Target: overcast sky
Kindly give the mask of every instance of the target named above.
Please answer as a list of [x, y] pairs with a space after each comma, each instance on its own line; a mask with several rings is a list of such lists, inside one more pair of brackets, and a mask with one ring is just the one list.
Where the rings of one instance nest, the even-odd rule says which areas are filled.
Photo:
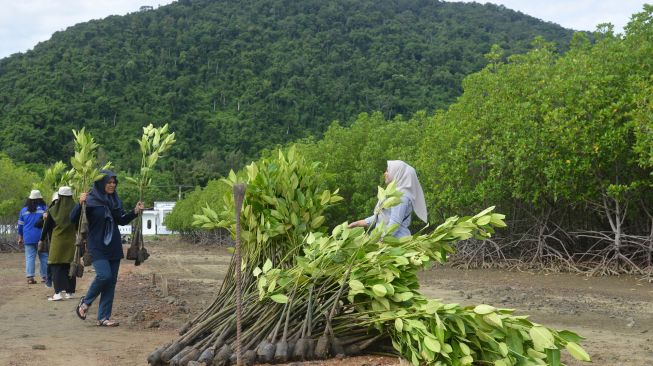
[[[93, 19], [99, 19], [112, 15], [122, 15], [136, 11], [142, 4], [156, 7], [171, 3], [172, 0], [17, 0], [0, 0], [0, 59], [17, 52], [24, 52], [34, 47], [37, 43], [48, 40], [54, 32], [65, 29], [70, 26]], [[633, 13], [641, 11], [644, 3], [653, 3], [653, 0], [646, 1], [632, 0], [497, 0], [488, 2], [502, 4], [508, 8], [548, 21], [554, 22], [571, 29], [593, 31], [599, 23], [609, 22], [615, 25], [616, 32], [621, 32]], [[487, 1], [476, 1], [483, 3]]]

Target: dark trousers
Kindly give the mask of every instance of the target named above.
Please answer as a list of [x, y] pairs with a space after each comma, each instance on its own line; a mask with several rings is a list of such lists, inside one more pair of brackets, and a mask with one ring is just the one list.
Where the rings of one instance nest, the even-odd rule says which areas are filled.
[[103, 260], [95, 260], [91, 263], [96, 273], [96, 277], [91, 284], [84, 298], [84, 303], [90, 306], [97, 297], [100, 296], [100, 302], [98, 308], [97, 319], [101, 321], [110, 319], [112, 312], [112, 307], [120, 264], [120, 260]]
[[75, 293], [76, 287], [76, 275], [72, 279], [68, 276], [69, 274], [70, 264], [66, 263], [67, 264], [49, 264], [49, 268], [52, 274], [53, 284], [54, 289], [55, 293], [60, 293], [61, 291], [65, 291], [69, 294]]

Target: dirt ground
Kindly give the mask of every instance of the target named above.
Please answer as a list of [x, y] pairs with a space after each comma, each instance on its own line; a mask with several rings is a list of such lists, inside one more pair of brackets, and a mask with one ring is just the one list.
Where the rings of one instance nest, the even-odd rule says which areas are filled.
[[[56, 302], [46, 301], [51, 292], [43, 284], [27, 285], [24, 276], [24, 258], [22, 253], [0, 253], [0, 365], [146, 365], [146, 356], [158, 346], [176, 338], [179, 327], [211, 303], [231, 258], [224, 248], [192, 246], [170, 239], [146, 242], [152, 257], [138, 268], [130, 261], [123, 261], [112, 316], [122, 324], [116, 328], [100, 328], [95, 326], [96, 304], [91, 308], [87, 321], [78, 320], [73, 310], [79, 299]], [[486, 303], [501, 307], [518, 309], [518, 314], [531, 314], [531, 320], [556, 328], [576, 331], [587, 338], [583, 345], [592, 357], [594, 365], [653, 366], [653, 284], [631, 277], [590, 278], [566, 274], [550, 274], [485, 270], [461, 270], [449, 268], [437, 268], [420, 274], [423, 292], [428, 296], [464, 305]], [[362, 356], [351, 359], [292, 364], [299, 365], [400, 365], [399, 359], [390, 357]], [[78, 294], [84, 294], [95, 273], [88, 268], [78, 283]], [[570, 365], [581, 365], [567, 357], [562, 360]]]

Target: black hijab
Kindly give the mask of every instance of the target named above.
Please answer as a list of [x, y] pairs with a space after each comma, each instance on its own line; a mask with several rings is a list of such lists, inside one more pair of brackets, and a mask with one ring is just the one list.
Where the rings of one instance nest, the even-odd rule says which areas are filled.
[[99, 172], [104, 174], [103, 178], [95, 182], [92, 189], [87, 198], [86, 203], [87, 207], [104, 207], [104, 217], [105, 221], [103, 237], [104, 244], [108, 246], [111, 241], [115, 226], [115, 224], [112, 213], [115, 210], [122, 211], [122, 203], [116, 191], [111, 194], [107, 194], [105, 190], [106, 184], [112, 177], [116, 180], [116, 188], [118, 183], [116, 174], [108, 170], [102, 170]]

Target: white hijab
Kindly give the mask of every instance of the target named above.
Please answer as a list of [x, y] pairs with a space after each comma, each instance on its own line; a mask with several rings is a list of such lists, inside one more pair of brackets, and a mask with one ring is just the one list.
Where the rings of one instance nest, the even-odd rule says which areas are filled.
[[397, 189], [407, 195], [412, 199], [413, 209], [415, 213], [423, 222], [428, 223], [427, 218], [427, 210], [423, 191], [418, 179], [415, 169], [401, 160], [389, 160], [387, 163], [387, 169], [390, 180], [395, 180]]

